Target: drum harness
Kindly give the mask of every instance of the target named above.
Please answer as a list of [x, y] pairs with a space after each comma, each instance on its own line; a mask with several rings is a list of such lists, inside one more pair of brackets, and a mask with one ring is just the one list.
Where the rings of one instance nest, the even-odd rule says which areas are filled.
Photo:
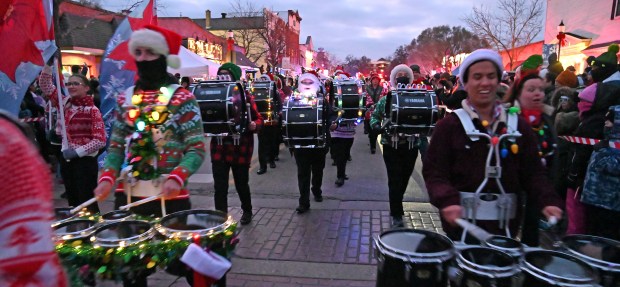
[[[506, 193], [500, 180], [502, 175], [501, 161], [499, 143], [505, 139], [513, 142], [522, 134], [517, 130], [518, 120], [518, 115], [515, 113], [507, 113], [507, 132], [497, 137], [493, 137], [476, 129], [468, 112], [462, 109], [453, 111], [458, 117], [467, 135], [471, 141], [477, 141], [482, 137], [489, 140], [490, 146], [486, 161], [485, 175], [484, 179], [477, 189], [475, 193], [467, 192], [460, 192], [461, 202], [463, 209], [463, 218], [464, 218], [476, 224], [476, 220], [495, 220], [499, 221], [499, 229], [505, 229], [507, 237], [511, 237], [509, 226], [509, 221], [516, 216], [517, 200], [516, 194], [510, 194]], [[498, 195], [489, 193], [482, 194], [482, 190], [488, 183], [489, 179], [495, 179], [498, 189], [502, 193]], [[461, 239], [464, 243], [467, 230], [464, 229]], [[491, 165], [491, 160], [495, 156], [495, 165]]]

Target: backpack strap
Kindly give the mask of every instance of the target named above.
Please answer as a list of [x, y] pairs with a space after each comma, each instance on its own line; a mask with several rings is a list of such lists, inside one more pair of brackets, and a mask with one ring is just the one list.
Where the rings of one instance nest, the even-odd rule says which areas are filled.
[[470, 139], [470, 140], [475, 141], [479, 140], [479, 136], [473, 136], [468, 134], [472, 132], [477, 133], [481, 132], [477, 129], [476, 129], [471, 118], [467, 112], [461, 108], [461, 109], [454, 110], [454, 112], [458, 117], [464, 129], [466, 134]]

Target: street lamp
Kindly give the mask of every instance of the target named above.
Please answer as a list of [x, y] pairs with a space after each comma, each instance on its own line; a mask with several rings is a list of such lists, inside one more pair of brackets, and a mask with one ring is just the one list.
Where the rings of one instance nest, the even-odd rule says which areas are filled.
[[565, 34], [565, 26], [563, 22], [563, 20], [561, 20], [561, 22], [557, 28], [558, 32], [557, 38], [558, 40], [558, 62], [560, 59], [561, 46], [563, 45], [566, 35]]
[[227, 38], [228, 50], [230, 54], [230, 62], [233, 63], [233, 53], [234, 37], [234, 33], [233, 31], [229, 29], [227, 32], [228, 40]]

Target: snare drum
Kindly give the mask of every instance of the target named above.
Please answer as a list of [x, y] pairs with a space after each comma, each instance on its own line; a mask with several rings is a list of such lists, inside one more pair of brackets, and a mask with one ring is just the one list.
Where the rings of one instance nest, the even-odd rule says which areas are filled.
[[378, 262], [377, 281], [376, 287], [430, 286], [447, 286], [448, 282], [447, 271], [449, 261], [454, 257], [455, 251], [452, 241], [446, 236], [425, 230], [405, 229], [398, 229], [384, 232], [374, 238], [375, 254]]
[[84, 239], [91, 235], [97, 227], [97, 222], [93, 220], [83, 219], [76, 219], [57, 224], [53, 227], [54, 231], [54, 235], [53, 238], [55, 242], [69, 241], [80, 240]]
[[55, 220], [52, 224], [52, 228], [53, 227], [57, 225], [77, 218], [79, 214], [73, 214], [71, 213], [72, 207], [61, 207], [59, 208], [55, 208], [54, 211], [55, 216]]
[[594, 268], [599, 272], [600, 284], [605, 287], [615, 287], [620, 286], [620, 242], [605, 238], [587, 235], [570, 235], [563, 238], [563, 246], [568, 253], [584, 261]]
[[128, 220], [132, 219], [135, 217], [130, 211], [124, 210], [115, 210], [110, 212], [109, 212], [102, 215], [101, 216], [99, 220], [101, 222], [107, 223], [111, 223]]
[[520, 286], [520, 272], [518, 261], [505, 252], [485, 247], [470, 247], [461, 251], [456, 260], [459, 271], [453, 280], [456, 286], [503, 287], [512, 287]]
[[439, 112], [437, 98], [433, 91], [413, 89], [401, 89], [395, 91], [392, 96], [390, 117], [392, 125], [390, 127], [390, 134], [416, 135], [417, 134], [425, 136], [430, 135], [431, 131], [439, 119]]
[[501, 251], [506, 253], [515, 259], [519, 262], [524, 253], [524, 248], [522, 244], [518, 241], [508, 237], [495, 235], [490, 237], [482, 243], [482, 245], [493, 249]]
[[550, 287], [554, 286], [565, 287], [575, 287], [596, 286], [596, 277], [594, 269], [585, 262], [571, 255], [554, 251], [542, 250], [526, 252], [523, 262], [524, 279], [523, 286]]
[[150, 239], [154, 236], [155, 232], [150, 223], [145, 221], [131, 220], [122, 221], [106, 224], [98, 228], [90, 238], [91, 242], [96, 246], [109, 247], [123, 247], [143, 242]]
[[197, 210], [192, 209], [177, 212], [164, 216], [156, 226], [157, 231], [168, 238], [174, 237], [191, 238], [195, 235], [206, 236], [221, 233], [231, 226], [231, 225], [236, 223], [232, 218], [223, 212], [210, 210]]
[[321, 148], [326, 146], [327, 131], [324, 117], [323, 102], [323, 98], [317, 98], [309, 101], [305, 99], [296, 99], [291, 97], [284, 105], [282, 112], [282, 118], [283, 140], [286, 146], [292, 148]]
[[195, 86], [193, 91], [200, 109], [204, 131], [208, 135], [230, 135], [240, 133], [238, 128], [242, 123], [246, 108], [242, 103], [243, 89], [241, 85], [234, 82], [212, 81], [207, 81], [199, 83]]

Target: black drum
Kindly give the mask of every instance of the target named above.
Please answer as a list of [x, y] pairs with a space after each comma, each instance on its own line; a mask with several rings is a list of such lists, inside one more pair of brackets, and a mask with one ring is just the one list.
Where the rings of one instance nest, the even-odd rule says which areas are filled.
[[282, 112], [282, 117], [283, 141], [288, 148], [321, 148], [326, 146], [327, 130], [324, 117], [323, 102], [322, 97], [310, 99], [303, 97], [299, 99], [291, 96], [284, 105]]
[[143, 242], [151, 239], [156, 234], [150, 223], [146, 221], [130, 220], [126, 221], [122, 221], [106, 224], [97, 229], [90, 239], [95, 246], [110, 247], [123, 247]]
[[391, 122], [390, 129], [390, 134], [414, 135], [418, 134], [424, 136], [430, 135], [431, 131], [440, 117], [437, 98], [434, 92], [421, 89], [401, 89], [393, 92], [391, 100], [391, 107], [390, 118]]
[[524, 248], [522, 244], [518, 241], [514, 239], [507, 237], [503, 236], [493, 235], [483, 242], [482, 241], [482, 245], [490, 248], [505, 252], [514, 258], [515, 260], [520, 261], [524, 253]]
[[83, 219], [75, 219], [58, 224], [53, 226], [54, 232], [53, 238], [55, 242], [71, 241], [84, 239], [91, 235], [97, 226], [97, 222], [93, 220]]
[[208, 135], [227, 135], [238, 134], [243, 126], [244, 116], [246, 113], [245, 99], [241, 98], [244, 94], [242, 86], [236, 82], [218, 81], [206, 81], [200, 83], [195, 86], [193, 91], [200, 109], [204, 131]]
[[132, 219], [135, 217], [130, 211], [126, 210], [115, 210], [102, 215], [101, 214], [100, 221], [100, 222], [109, 223], [128, 220]]
[[384, 232], [374, 238], [375, 252], [378, 263], [376, 287], [431, 286], [448, 286], [448, 278], [447, 271], [449, 261], [454, 257], [455, 251], [452, 241], [446, 236], [425, 230], [405, 229], [397, 229]]
[[236, 223], [232, 218], [223, 212], [210, 210], [198, 210], [192, 209], [169, 214], [162, 218], [158, 224], [156, 224], [156, 228], [159, 233], [169, 238], [175, 237], [190, 238], [195, 235], [205, 236], [209, 236], [221, 233], [231, 226], [231, 225]]
[[456, 286], [505, 287], [515, 287], [520, 286], [520, 272], [518, 261], [505, 252], [485, 247], [470, 247], [461, 251], [456, 260], [457, 265], [459, 270], [457, 275], [452, 279]]
[[335, 97], [334, 102], [335, 110], [342, 111], [341, 119], [345, 121], [361, 119], [364, 115], [365, 103], [365, 92], [360, 81], [350, 79], [352, 80], [340, 81], [334, 81]]
[[276, 108], [275, 104], [279, 100], [275, 97], [279, 97], [274, 81], [262, 81], [256, 80], [258, 81], [253, 82], [249, 90], [250, 94], [253, 95], [256, 106], [258, 111], [261, 115], [265, 123], [268, 123], [276, 119]]
[[570, 235], [563, 238], [563, 246], [569, 254], [576, 256], [595, 268], [598, 272], [600, 280], [600, 284], [605, 287], [616, 287], [620, 286], [620, 242], [605, 238], [587, 235]]
[[567, 287], [575, 287], [596, 286], [596, 279], [595, 270], [585, 262], [571, 255], [555, 251], [542, 250], [526, 252], [523, 262], [524, 279], [523, 286], [550, 287], [554, 286]]

